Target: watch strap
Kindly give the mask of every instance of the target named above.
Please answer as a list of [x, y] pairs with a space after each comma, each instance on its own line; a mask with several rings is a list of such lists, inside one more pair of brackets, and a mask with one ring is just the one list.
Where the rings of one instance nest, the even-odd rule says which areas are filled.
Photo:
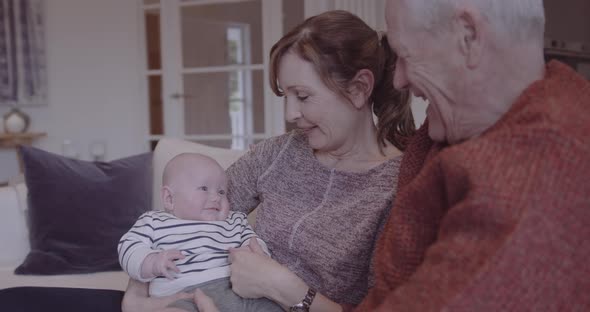
[[290, 308], [290, 311], [305, 311], [305, 312], [309, 311], [311, 305], [314, 299], [316, 294], [316, 290], [312, 288], [309, 288], [305, 296], [301, 302], [295, 305]]

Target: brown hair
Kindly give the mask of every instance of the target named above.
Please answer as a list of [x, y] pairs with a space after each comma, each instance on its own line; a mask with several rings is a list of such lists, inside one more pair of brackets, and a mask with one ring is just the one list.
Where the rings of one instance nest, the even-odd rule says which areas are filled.
[[373, 112], [378, 117], [377, 128], [377, 137], [381, 149], [385, 144], [385, 140], [389, 141], [401, 150], [405, 149], [407, 139], [416, 131], [411, 110], [408, 91], [396, 91], [393, 86], [393, 71], [397, 56], [391, 49], [385, 36], [381, 39], [378, 34], [356, 15], [346, 11], [337, 10], [323, 13], [309, 18], [285, 35], [272, 48], [270, 54], [270, 84], [272, 89], [277, 96], [285, 95], [278, 85], [278, 69], [281, 58], [289, 52], [293, 52], [312, 64], [327, 87], [348, 99], [347, 91], [352, 80], [361, 69], [367, 69], [371, 71], [374, 77], [375, 84], [370, 98], [373, 103]]

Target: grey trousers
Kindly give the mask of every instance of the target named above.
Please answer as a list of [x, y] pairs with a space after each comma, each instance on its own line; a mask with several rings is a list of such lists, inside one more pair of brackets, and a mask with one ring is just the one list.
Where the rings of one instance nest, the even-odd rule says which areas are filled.
[[[221, 278], [186, 288], [183, 292], [193, 292], [196, 288], [200, 288], [204, 293], [211, 297], [221, 312], [280, 312], [284, 311], [279, 305], [270, 300], [265, 298], [255, 299], [246, 299], [241, 297], [234, 293], [231, 287], [229, 278]], [[198, 309], [192, 300], [179, 300], [170, 305], [170, 307], [174, 307], [193, 312], [198, 312]]]

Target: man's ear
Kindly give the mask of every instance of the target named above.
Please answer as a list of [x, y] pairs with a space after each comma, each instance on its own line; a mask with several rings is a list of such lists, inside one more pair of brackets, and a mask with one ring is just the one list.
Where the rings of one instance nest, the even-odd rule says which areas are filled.
[[354, 106], [359, 109], [366, 105], [372, 93], [374, 85], [374, 75], [370, 70], [366, 69], [360, 69], [350, 83], [349, 94]]
[[172, 191], [168, 186], [162, 186], [161, 191], [161, 199], [163, 203], [164, 209], [165, 211], [169, 212], [173, 211], [174, 205], [174, 203]]
[[459, 11], [455, 19], [455, 24], [458, 36], [459, 50], [465, 58], [467, 67], [471, 69], [476, 68], [482, 57], [484, 45], [482, 17], [481, 15], [473, 10], [464, 9]]

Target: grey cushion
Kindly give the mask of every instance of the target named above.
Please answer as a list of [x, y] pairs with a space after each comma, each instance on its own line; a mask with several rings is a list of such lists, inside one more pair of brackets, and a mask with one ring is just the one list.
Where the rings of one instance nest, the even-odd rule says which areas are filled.
[[120, 238], [133, 224], [138, 216], [151, 208], [151, 161], [152, 157], [151, 152], [109, 162], [91, 162], [72, 159], [31, 147], [20, 147], [19, 151], [24, 165], [25, 179], [28, 190], [28, 216], [31, 250], [22, 264], [15, 270], [15, 274], [61, 274], [86, 273], [102, 271], [120, 270], [117, 254], [117, 245]]

